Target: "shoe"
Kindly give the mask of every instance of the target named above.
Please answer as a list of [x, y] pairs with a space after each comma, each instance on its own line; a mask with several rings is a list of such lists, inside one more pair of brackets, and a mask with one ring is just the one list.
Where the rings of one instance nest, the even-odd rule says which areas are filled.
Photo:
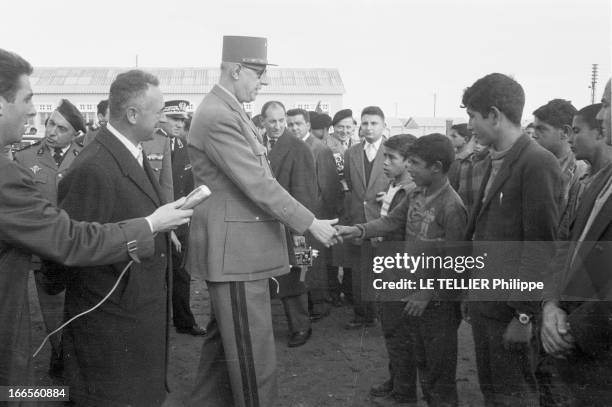
[[407, 396], [392, 392], [383, 397], [372, 399], [375, 405], [383, 407], [417, 407], [418, 403], [415, 399]]
[[206, 329], [205, 329], [201, 327], [196, 324], [190, 327], [184, 328], [186, 327], [176, 327], [176, 329], [177, 333], [184, 334], [189, 334], [195, 336], [205, 336], [207, 333]]
[[302, 331], [294, 332], [291, 336], [288, 342], [288, 347], [298, 347], [303, 345], [308, 341], [311, 336], [312, 332], [312, 328], [310, 328], [306, 331]]
[[326, 306], [320, 307], [316, 307], [314, 308], [319, 310], [317, 311], [314, 310], [309, 313], [310, 320], [314, 322], [322, 319], [330, 315], [331, 310], [329, 306], [329, 305], [326, 304]]
[[355, 329], [359, 329], [363, 327], [364, 323], [363, 321], [354, 319], [345, 324], [345, 329], [350, 330]]
[[375, 397], [383, 397], [387, 396], [391, 394], [393, 390], [393, 384], [391, 379], [388, 379], [388, 380], [380, 384], [375, 385], [371, 387], [370, 391], [370, 395], [374, 396]]

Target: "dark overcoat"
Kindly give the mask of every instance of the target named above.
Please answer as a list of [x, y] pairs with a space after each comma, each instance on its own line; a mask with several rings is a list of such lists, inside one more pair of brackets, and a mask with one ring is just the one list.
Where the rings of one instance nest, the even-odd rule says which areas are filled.
[[[167, 234], [163, 233], [155, 237], [155, 255], [137, 264], [132, 264], [115, 291], [98, 309], [78, 319], [66, 328], [63, 335], [66, 385], [70, 386], [71, 398], [82, 405], [93, 406], [123, 405], [144, 406], [161, 405], [165, 398], [167, 357], [169, 249]], [[142, 168], [128, 150], [117, 138], [104, 128], [79, 156], [67, 176], [60, 184], [58, 196], [60, 204], [73, 218], [86, 221], [115, 222], [150, 214], [163, 202], [162, 192], [145, 156]], [[121, 262], [99, 267], [79, 268], [70, 269], [68, 273], [65, 312], [68, 319], [94, 306], [108, 293], [127, 263]]]

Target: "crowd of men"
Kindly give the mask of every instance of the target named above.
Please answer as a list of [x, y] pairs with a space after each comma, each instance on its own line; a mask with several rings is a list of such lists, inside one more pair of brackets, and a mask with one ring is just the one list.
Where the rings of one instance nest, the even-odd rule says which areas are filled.
[[[458, 351], [457, 331], [462, 318], [472, 326], [479, 384], [486, 406], [606, 406], [612, 392], [612, 281], [608, 270], [612, 255], [612, 127], [610, 121], [610, 80], [600, 103], [576, 109], [568, 100], [554, 98], [534, 111], [534, 123], [522, 129], [525, 94], [518, 81], [497, 72], [479, 79], [464, 91], [461, 103], [467, 109], [468, 123], [454, 125], [444, 134], [386, 136], [385, 113], [377, 106], [367, 106], [358, 115], [346, 108], [333, 114], [288, 108], [279, 100], [266, 101], [257, 117], [249, 118], [241, 104], [253, 102], [266, 83], [267, 46], [265, 38], [225, 36], [220, 79], [191, 116], [186, 110], [188, 101], [164, 100], [157, 77], [138, 69], [119, 74], [98, 106], [98, 126], [88, 131], [78, 108], [64, 98], [46, 122], [43, 140], [0, 160], [4, 177], [0, 185], [0, 251], [2, 303], [0, 335], [7, 345], [0, 353], [0, 386], [32, 385], [27, 290], [27, 271], [34, 270], [37, 293], [48, 332], [73, 317], [77, 318], [52, 339], [51, 374], [70, 387], [72, 406], [156, 406], [165, 402], [167, 383], [169, 315], [179, 333], [205, 336], [193, 390], [187, 403], [194, 406], [273, 406], [276, 398], [276, 357], [270, 307], [271, 298], [280, 298], [288, 321], [288, 347], [304, 346], [313, 334], [313, 322], [328, 316], [334, 306], [351, 305], [354, 313], [344, 329], [361, 329], [381, 324], [389, 357], [389, 379], [373, 385], [369, 393], [379, 405], [417, 406], [418, 383], [428, 406], [458, 406], [456, 378]], [[444, 253], [450, 247], [431, 242], [501, 242], [489, 247], [487, 271], [546, 284], [540, 298], [479, 301], [464, 291], [413, 290], [394, 298], [371, 294], [372, 260], [387, 241]], [[19, 56], [0, 49], [0, 137], [3, 147], [20, 139], [25, 121], [35, 114], [29, 80], [33, 68]], [[190, 273], [205, 279], [212, 308], [207, 330], [197, 326], [189, 305]], [[183, 197], [200, 185], [209, 186], [212, 196], [192, 210], [182, 210]]]

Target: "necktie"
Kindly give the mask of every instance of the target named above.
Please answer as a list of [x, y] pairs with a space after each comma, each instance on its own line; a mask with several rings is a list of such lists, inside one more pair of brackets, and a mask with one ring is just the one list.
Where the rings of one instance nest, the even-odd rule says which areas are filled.
[[375, 146], [376, 145], [369, 143], [366, 144], [365, 152], [367, 157], [370, 162], [374, 160], [376, 155], [376, 151]]
[[269, 139], [270, 149], [272, 149], [277, 140], [273, 138], [271, 138]]
[[57, 166], [61, 166], [60, 165], [62, 161], [62, 148], [60, 147], [56, 147], [52, 149], [54, 150], [54, 152], [53, 157], [55, 161]]
[[142, 147], [139, 143], [138, 146], [138, 154], [136, 157], [137, 160], [140, 166], [143, 167], [143, 152]]

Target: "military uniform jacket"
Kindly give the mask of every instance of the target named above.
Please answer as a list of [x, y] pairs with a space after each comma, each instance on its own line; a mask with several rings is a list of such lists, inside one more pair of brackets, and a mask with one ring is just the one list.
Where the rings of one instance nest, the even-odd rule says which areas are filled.
[[[159, 233], [155, 238], [155, 255], [139, 263], [132, 264], [114, 293], [96, 310], [76, 320], [63, 331], [63, 343], [66, 385], [70, 386], [71, 397], [78, 405], [97, 406], [119, 405], [148, 406], [161, 405], [165, 397], [165, 384], [167, 360], [168, 301], [170, 260], [167, 233]], [[147, 160], [143, 157], [143, 168], [120, 141], [106, 129], [102, 129], [96, 138], [76, 160], [70, 173], [60, 184], [59, 191], [60, 204], [74, 219], [101, 222], [116, 222], [152, 213], [163, 201], [161, 191]], [[94, 306], [108, 293], [127, 263], [106, 261], [105, 266], [69, 269], [65, 300], [65, 318], [70, 318]]]
[[216, 85], [197, 108], [188, 138], [188, 150], [196, 186], [207, 185], [213, 193], [204, 203], [196, 207], [191, 222], [186, 266], [191, 272], [198, 271], [207, 281], [245, 281], [263, 279], [289, 272], [285, 229], [284, 224], [302, 235], [312, 223], [315, 215], [291, 196], [274, 178], [266, 156], [266, 150], [259, 140], [257, 130], [240, 105], [227, 91]]
[[146, 156], [158, 182], [161, 187], [162, 191], [163, 202], [166, 203], [170, 202], [174, 199], [171, 156], [171, 147], [169, 137], [155, 133], [152, 140], [149, 140], [142, 143], [143, 155]]
[[66, 213], [58, 209], [43, 197], [36, 185], [32, 172], [0, 154], [0, 252], [0, 386], [33, 385], [31, 354], [32, 350], [29, 303], [27, 285], [32, 253], [59, 263], [84, 266], [124, 261], [128, 260], [127, 242], [136, 240], [140, 259], [154, 254], [153, 236], [146, 220], [142, 218], [111, 225], [88, 224], [71, 221]]
[[65, 153], [59, 167], [57, 166], [53, 156], [53, 151], [43, 142], [28, 146], [15, 154], [15, 160], [31, 171], [37, 186], [45, 198], [52, 202], [53, 204], [57, 204], [57, 187], [59, 183], [65, 176], [74, 160], [84, 147], [74, 141]]

